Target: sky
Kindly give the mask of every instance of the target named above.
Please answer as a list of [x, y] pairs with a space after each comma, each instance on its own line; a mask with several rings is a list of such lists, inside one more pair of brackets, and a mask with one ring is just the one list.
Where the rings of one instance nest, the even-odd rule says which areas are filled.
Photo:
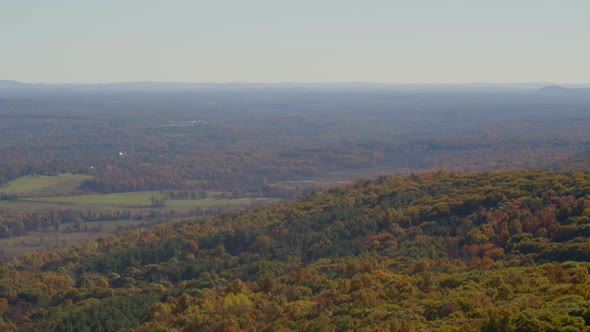
[[518, 83], [527, 82], [590, 83], [590, 1], [586, 0], [383, 0], [210, 0], [206, 1], [194, 0], [0, 0], [0, 79], [28, 82], [63, 83], [95, 83], [137, 81], [212, 82], [335, 82], [424, 83]]

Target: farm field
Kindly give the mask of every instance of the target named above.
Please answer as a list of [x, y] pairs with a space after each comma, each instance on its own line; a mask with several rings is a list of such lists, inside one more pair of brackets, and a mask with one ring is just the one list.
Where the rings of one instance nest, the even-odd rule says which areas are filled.
[[[78, 189], [81, 182], [93, 176], [65, 173], [55, 176], [25, 176], [12, 181], [0, 189], [4, 193], [16, 193], [19, 197], [13, 200], [0, 200], [0, 213], [16, 215], [36, 212], [43, 213], [54, 210], [93, 211], [101, 213], [128, 211], [133, 215], [140, 214], [145, 216], [153, 212], [163, 214], [173, 211], [175, 216], [189, 216], [194, 214], [196, 209], [214, 208], [218, 211], [238, 210], [254, 204], [263, 204], [275, 201], [269, 198], [219, 198], [223, 193], [216, 191], [206, 191], [206, 197], [198, 199], [166, 199], [165, 191], [150, 191], [101, 194], [86, 194]], [[44, 250], [51, 247], [67, 247], [89, 240], [106, 237], [120, 230], [149, 227], [155, 223], [163, 222], [156, 220], [127, 220], [87, 221], [77, 228], [72, 223], [63, 223], [57, 227], [54, 226], [36, 230], [30, 230], [28, 234], [0, 239], [0, 261], [23, 255], [30, 251]], [[156, 208], [153, 203], [154, 200], [159, 200], [162, 204]]]
[[150, 197], [156, 197], [161, 198], [162, 196], [159, 191], [146, 191], [144, 192], [134, 192], [105, 194], [89, 194], [81, 195], [57, 196], [26, 198], [22, 199], [23, 202], [40, 203], [48, 203], [62, 205], [89, 206], [118, 207], [150, 207]]
[[87, 230], [83, 232], [57, 231], [35, 231], [23, 236], [4, 239], [0, 239], [0, 261], [4, 261], [14, 257], [19, 257], [24, 255], [28, 252], [33, 252], [50, 248], [60, 248], [77, 245], [83, 242], [100, 238], [107, 237], [120, 230], [125, 229], [140, 227], [146, 223], [141, 221], [119, 220], [113, 221], [91, 222], [86, 223]]
[[[156, 209], [151, 202], [152, 198], [159, 199], [163, 199], [165, 196], [158, 191], [149, 191], [147, 192], [138, 192], [107, 194], [99, 194], [24, 198], [17, 201], [0, 202], [0, 208], [16, 212], [39, 211], [45, 211], [49, 209], [62, 209], [104, 211], [113, 211], [128, 210], [132, 212], [144, 212]], [[210, 208], [221, 208], [233, 210], [238, 209], [254, 204], [262, 204], [274, 202], [276, 199], [264, 198], [217, 198], [210, 197], [202, 199], [167, 199], [163, 206], [156, 208], [161, 212], [174, 210], [176, 213], [185, 214], [197, 208], [203, 209]]]
[[[47, 176], [43, 175], [22, 177], [10, 182], [0, 189], [4, 193], [15, 193], [21, 197], [17, 200], [7, 201], [0, 201], [0, 208], [13, 212], [41, 211], [54, 208], [91, 209], [111, 210], [116, 209], [139, 209], [152, 208], [152, 199], [165, 199], [164, 191], [151, 191], [129, 192], [106, 194], [84, 194], [78, 189], [81, 182], [92, 177], [88, 175], [65, 173], [55, 176]], [[230, 206], [241, 206], [271, 200], [267, 198], [217, 198], [221, 193], [217, 191], [209, 191], [206, 198], [200, 199], [167, 199], [164, 207], [184, 208]]]
[[80, 192], [79, 189], [80, 183], [85, 180], [93, 178], [91, 175], [79, 174], [65, 173], [56, 176], [36, 175], [22, 177], [8, 183], [0, 188], [0, 193], [15, 193], [20, 196], [44, 196], [69, 195]]
[[[146, 191], [144, 192], [135, 192], [104, 194], [99, 194], [79, 195], [24, 198], [22, 202], [41, 203], [93, 207], [97, 206], [117, 208], [144, 208], [151, 207], [151, 198], [163, 199], [164, 195], [159, 191]], [[267, 200], [263, 198], [237, 198], [233, 199], [208, 197], [203, 199], [168, 199], [165, 206], [176, 207], [200, 207], [250, 204], [255, 201]]]

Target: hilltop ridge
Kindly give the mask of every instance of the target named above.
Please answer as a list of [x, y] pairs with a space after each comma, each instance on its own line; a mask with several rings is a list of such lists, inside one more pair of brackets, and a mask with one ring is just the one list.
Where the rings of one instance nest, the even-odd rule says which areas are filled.
[[303, 197], [294, 202], [232, 214], [181, 221], [149, 230], [127, 232], [113, 238], [89, 242], [79, 247], [30, 255], [1, 267], [0, 287], [6, 325], [29, 330], [84, 330], [132, 328], [143, 332], [161, 329], [226, 331], [231, 330], [394, 330], [447, 329], [497, 331], [587, 329], [590, 318], [590, 263], [590, 175], [581, 173], [571, 175], [531, 171], [509, 171], [472, 174], [440, 172], [408, 177], [381, 177]]

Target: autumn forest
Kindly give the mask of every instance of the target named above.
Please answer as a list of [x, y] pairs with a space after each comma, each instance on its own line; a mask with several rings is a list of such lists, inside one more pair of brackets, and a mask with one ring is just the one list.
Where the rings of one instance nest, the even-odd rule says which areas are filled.
[[583, 331], [590, 331], [590, 140], [588, 136], [590, 94], [589, 90], [536, 86], [474, 85], [413, 86], [368, 84], [178, 84], [130, 83], [95, 85], [37, 85], [0, 80], [0, 330], [12, 331]]

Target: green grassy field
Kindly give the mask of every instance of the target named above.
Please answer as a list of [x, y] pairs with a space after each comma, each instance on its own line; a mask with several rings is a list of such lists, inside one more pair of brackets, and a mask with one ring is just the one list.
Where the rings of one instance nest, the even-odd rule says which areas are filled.
[[201, 207], [214, 206], [239, 205], [245, 205], [260, 201], [268, 202], [273, 201], [273, 199], [265, 198], [247, 198], [225, 199], [221, 199], [207, 198], [205, 199], [198, 199], [176, 200], [167, 200], [166, 205], [170, 207], [183, 206]]
[[[145, 192], [130, 192], [124, 193], [102, 194], [79, 195], [63, 196], [39, 197], [24, 198], [20, 201], [38, 204], [55, 204], [60, 205], [83, 206], [88, 208], [98, 206], [108, 208], [146, 208], [151, 207], [151, 197], [163, 198], [163, 195], [158, 191], [147, 191]], [[258, 200], [268, 200], [266, 199], [243, 198], [231, 199], [227, 199], [206, 198], [204, 199], [167, 199], [165, 207], [201, 207], [214, 206], [237, 205], [246, 205]]]
[[79, 174], [64, 173], [56, 176], [47, 176], [43, 175], [29, 176], [22, 177], [8, 183], [4, 186], [0, 187], [0, 192], [9, 193], [15, 193], [21, 196], [44, 196], [67, 195], [71, 195], [79, 191], [80, 183], [85, 180], [93, 178], [94, 176]]
[[[0, 188], [0, 192], [15, 193], [21, 197], [10, 201], [0, 201], [0, 208], [7, 213], [20, 213], [63, 209], [101, 211], [114, 211], [129, 210], [133, 213], [144, 213], [155, 209], [152, 205], [151, 197], [162, 199], [165, 195], [160, 191], [131, 192], [107, 194], [84, 194], [79, 188], [81, 182], [92, 177], [87, 175], [71, 174], [67, 173], [56, 176], [28, 176], [17, 179]], [[85, 222], [85, 231], [72, 232], [65, 223], [58, 231], [33, 231], [24, 236], [4, 239], [0, 239], [0, 259], [4, 260], [17, 256], [22, 256], [27, 251], [41, 250], [51, 246], [70, 246], [84, 241], [101, 237], [105, 237], [121, 228], [136, 227], [143, 227], [144, 222], [129, 220], [93, 222]], [[221, 207], [232, 209], [239, 209], [254, 203], [272, 202], [276, 200], [267, 198], [217, 198], [222, 192], [209, 191], [206, 198], [200, 199], [167, 199], [164, 206], [156, 209], [160, 211], [168, 211], [173, 210], [178, 213], [188, 215], [196, 208]]]
[[124, 193], [102, 194], [75, 195], [65, 196], [35, 197], [22, 199], [21, 201], [39, 203], [50, 203], [64, 205], [95, 205], [115, 207], [149, 207], [151, 204], [149, 199], [153, 196], [160, 197], [162, 196], [159, 191], [147, 191], [145, 192], [130, 192]]

